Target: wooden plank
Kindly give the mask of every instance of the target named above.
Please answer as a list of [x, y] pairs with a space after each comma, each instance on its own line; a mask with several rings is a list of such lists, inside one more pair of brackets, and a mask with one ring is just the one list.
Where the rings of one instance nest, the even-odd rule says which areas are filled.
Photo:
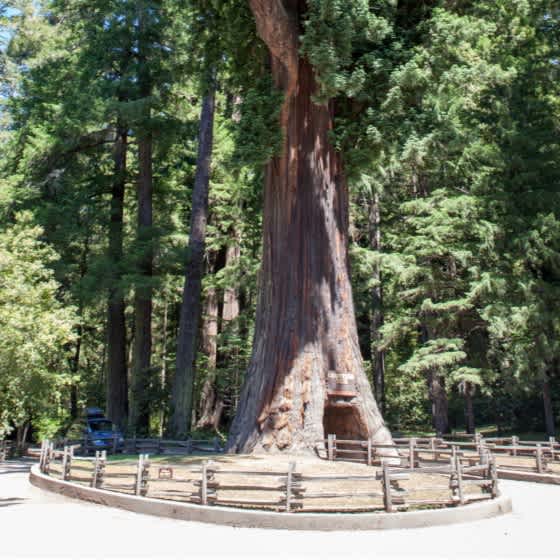
[[217, 505], [238, 505], [259, 506], [263, 505], [280, 506], [285, 506], [285, 499], [282, 497], [281, 499], [273, 501], [271, 500], [253, 500], [231, 499], [218, 498], [213, 502]]
[[[213, 489], [225, 491], [237, 490], [256, 491], [285, 492], [287, 485], [283, 484], [275, 486], [269, 486], [249, 483], [245, 484], [225, 483], [213, 481], [208, 481], [206, 485], [207, 489]], [[201, 486], [201, 481], [197, 481], [193, 484], [197, 487]], [[292, 487], [293, 490], [299, 490], [299, 488]]]
[[348, 476], [337, 474], [322, 474], [318, 475], [304, 474], [300, 474], [299, 479], [303, 481], [327, 481], [331, 480], [352, 481], [372, 481], [377, 479], [374, 475], [346, 475]]
[[337, 454], [356, 455], [362, 455], [367, 456], [367, 451], [364, 451], [360, 449], [351, 450], [349, 449], [342, 449], [337, 447]]
[[305, 499], [333, 498], [348, 497], [376, 497], [383, 498], [384, 494], [381, 492], [326, 492], [308, 493], [306, 492], [302, 497]]

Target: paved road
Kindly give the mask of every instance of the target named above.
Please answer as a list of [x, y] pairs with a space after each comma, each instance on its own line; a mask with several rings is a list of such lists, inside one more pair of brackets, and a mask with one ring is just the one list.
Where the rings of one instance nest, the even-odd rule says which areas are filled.
[[162, 558], [247, 558], [341, 558], [345, 559], [366, 558], [511, 558], [560, 557], [560, 487], [509, 481], [501, 482], [503, 492], [512, 496], [515, 512], [495, 519], [442, 527], [388, 531], [315, 533], [311, 532], [231, 528], [158, 518], [72, 500], [34, 488], [27, 481], [29, 463], [8, 462], [0, 465], [0, 559], [19, 558]]

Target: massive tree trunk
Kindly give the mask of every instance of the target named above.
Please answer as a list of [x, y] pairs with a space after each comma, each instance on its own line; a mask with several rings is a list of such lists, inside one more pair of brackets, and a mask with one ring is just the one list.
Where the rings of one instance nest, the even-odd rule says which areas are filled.
[[550, 385], [549, 376], [546, 374], [543, 380], [542, 390], [546, 431], [548, 436], [551, 437], [555, 436], [555, 421], [553, 407], [552, 402]]
[[152, 226], [153, 222], [152, 197], [153, 191], [152, 156], [152, 137], [150, 132], [139, 135], [138, 146], [139, 172], [137, 188], [138, 205], [137, 216], [137, 238], [139, 242], [141, 254], [138, 265], [138, 271], [142, 277], [136, 287], [134, 305], [134, 338], [132, 364], [132, 388], [130, 418], [130, 426], [137, 435], [148, 435], [149, 429], [150, 412], [149, 403], [150, 397], [149, 393], [151, 370], [152, 336], [152, 288], [150, 283], [153, 272]]
[[[380, 330], [384, 323], [383, 304], [383, 298], [381, 268], [378, 260], [374, 266], [373, 274], [374, 286], [372, 290], [372, 312], [371, 331], [372, 353], [372, 364], [375, 393], [375, 396], [380, 408], [382, 414], [385, 414], [385, 352], [380, 347], [381, 338]], [[375, 192], [370, 203], [369, 223], [370, 231], [370, 245], [372, 250], [377, 251], [381, 251], [381, 219], [379, 195]]]
[[359, 348], [348, 266], [348, 191], [340, 156], [331, 145], [329, 136], [333, 127], [334, 105], [315, 105], [311, 99], [316, 90], [313, 69], [298, 54], [298, 7], [305, 2], [250, 0], [259, 34], [269, 48], [273, 78], [286, 95], [280, 118], [284, 139], [282, 153], [267, 165], [265, 184], [263, 258], [253, 352], [228, 442], [228, 449], [235, 452], [268, 451], [312, 451], [328, 432], [350, 439], [372, 438], [377, 442], [391, 443], [391, 437], [382, 420], [365, 373]]
[[189, 252], [180, 318], [180, 324], [177, 344], [176, 367], [171, 403], [171, 414], [169, 430], [174, 437], [184, 437], [190, 432], [193, 400], [194, 378], [194, 365], [196, 350], [196, 338], [200, 315], [200, 304], [206, 229], [208, 214], [208, 192], [213, 141], [213, 133], [215, 98], [215, 93], [212, 89], [204, 98], [201, 112], [196, 175], [193, 189], [189, 245]]
[[108, 346], [107, 375], [107, 414], [110, 419], [121, 428], [125, 427], [128, 413], [128, 395], [126, 341], [125, 306], [121, 283], [122, 275], [124, 198], [126, 177], [127, 139], [127, 128], [121, 122], [117, 127], [117, 135], [114, 147], [114, 177], [112, 189], [110, 227], [109, 232], [109, 255], [111, 271], [108, 306], [107, 338]]

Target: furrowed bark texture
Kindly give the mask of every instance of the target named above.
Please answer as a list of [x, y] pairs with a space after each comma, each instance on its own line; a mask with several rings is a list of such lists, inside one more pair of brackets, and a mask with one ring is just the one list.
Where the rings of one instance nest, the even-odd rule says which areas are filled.
[[[265, 185], [263, 257], [253, 352], [228, 443], [229, 450], [234, 452], [269, 451], [311, 451], [328, 432], [354, 439], [371, 437], [378, 442], [392, 442], [391, 437], [382, 420], [365, 373], [359, 348], [348, 268], [348, 191], [339, 155], [330, 144], [329, 135], [333, 125], [333, 105], [316, 106], [311, 99], [316, 90], [313, 71], [307, 61], [298, 57], [296, 66], [293, 59], [297, 49], [297, 16], [300, 2], [277, 2], [250, 0], [258, 31], [270, 50], [272, 71], [277, 86], [287, 93], [280, 117], [285, 139], [282, 153], [267, 165]], [[277, 45], [289, 45], [280, 50]]]
[[200, 317], [202, 276], [205, 247], [205, 239], [208, 216], [208, 192], [213, 141], [213, 132], [215, 97], [215, 91], [210, 91], [204, 98], [201, 112], [196, 175], [193, 192], [189, 244], [189, 253], [183, 297], [181, 308], [176, 360], [176, 368], [171, 403], [170, 433], [175, 437], [183, 438], [190, 432], [193, 401], [194, 377], [194, 364], [196, 349], [196, 336]]
[[111, 280], [108, 304], [107, 338], [108, 344], [107, 375], [107, 417], [121, 428], [125, 426], [128, 414], [128, 394], [126, 344], [125, 305], [121, 285], [121, 267], [123, 252], [123, 223], [127, 149], [127, 128], [120, 123], [117, 128], [117, 136], [114, 146], [114, 179], [112, 189], [110, 227], [109, 225], [109, 256], [111, 264]]
[[132, 373], [132, 395], [130, 411], [130, 425], [137, 435], [148, 435], [150, 415], [149, 404], [150, 397], [149, 392], [151, 369], [152, 339], [152, 289], [149, 283], [153, 273], [153, 251], [151, 245], [151, 230], [153, 223], [153, 205], [152, 138], [150, 133], [139, 136], [138, 145], [139, 171], [137, 191], [138, 202], [137, 229], [137, 237], [140, 242], [142, 254], [139, 261], [139, 271], [143, 277], [140, 285], [136, 287], [134, 305], [134, 316], [135, 334], [133, 348]]

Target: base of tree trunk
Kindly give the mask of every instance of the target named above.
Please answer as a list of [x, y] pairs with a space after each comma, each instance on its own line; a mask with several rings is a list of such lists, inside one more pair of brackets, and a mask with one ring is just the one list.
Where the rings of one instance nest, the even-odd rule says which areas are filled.
[[[331, 432], [341, 439], [363, 440], [370, 439], [377, 443], [393, 444], [379, 411], [363, 366], [358, 340], [348, 264], [348, 191], [340, 155], [331, 145], [334, 111], [334, 104], [318, 105], [312, 101], [316, 88], [312, 67], [300, 58], [297, 74], [288, 80], [294, 92], [284, 103], [281, 120], [285, 134], [282, 154], [271, 161], [266, 169], [263, 238], [263, 260], [252, 356], [227, 446], [230, 452], [275, 452], [308, 453], [324, 447], [324, 439]], [[286, 91], [285, 67], [273, 58], [272, 71], [277, 85]]]

